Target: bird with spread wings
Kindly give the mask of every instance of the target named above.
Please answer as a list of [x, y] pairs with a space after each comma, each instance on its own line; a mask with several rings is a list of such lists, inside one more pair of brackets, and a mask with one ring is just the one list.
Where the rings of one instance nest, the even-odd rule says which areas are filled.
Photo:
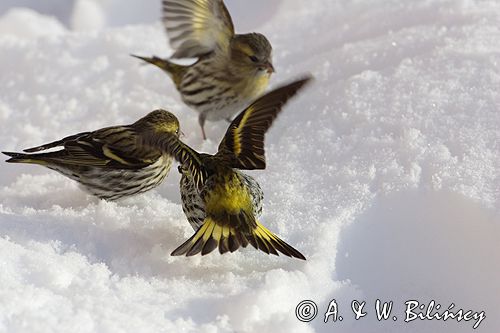
[[173, 252], [172, 255], [184, 255], [207, 254], [218, 248], [220, 253], [233, 252], [240, 247], [245, 247], [249, 244], [267, 253], [276, 255], [280, 252], [288, 256], [305, 259], [303, 255], [266, 228], [257, 219], [262, 209], [262, 191], [257, 181], [239, 170], [247, 170], [262, 169], [266, 168], [264, 145], [264, 137], [274, 120], [282, 110], [285, 103], [297, 93], [311, 78], [305, 78], [276, 89], [258, 99], [243, 111], [233, 120], [219, 146], [218, 151], [215, 155], [199, 153], [181, 141], [178, 137], [171, 135], [157, 135], [145, 136], [144, 144], [149, 145], [172, 154], [180, 164], [179, 170], [182, 174], [180, 187], [183, 209], [190, 223], [195, 230], [195, 234]]
[[214, 121], [226, 119], [230, 121], [237, 112], [247, 106], [264, 92], [268, 85], [270, 77], [274, 70], [272, 63], [272, 46], [265, 36], [259, 33], [236, 34], [230, 14], [222, 0], [163, 0], [163, 22], [172, 48], [174, 52], [171, 58], [198, 58], [193, 65], [182, 65], [155, 56], [151, 57], [134, 56], [159, 67], [171, 77], [184, 102], [191, 108], [198, 112], [203, 138], [206, 138], [204, 126], [206, 120]]

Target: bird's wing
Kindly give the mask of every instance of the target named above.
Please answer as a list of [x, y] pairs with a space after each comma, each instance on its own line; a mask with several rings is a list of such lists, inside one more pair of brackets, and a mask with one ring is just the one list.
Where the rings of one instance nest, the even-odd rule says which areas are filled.
[[217, 48], [224, 50], [228, 48], [230, 40], [234, 35], [234, 27], [229, 13], [222, 0], [163, 0], [163, 20], [171, 45], [175, 50], [172, 58], [181, 58], [198, 57], [204, 55], [213, 51]]
[[161, 155], [160, 151], [149, 148], [138, 149], [138, 134], [131, 126], [117, 126], [101, 129], [94, 132], [88, 132], [78, 136], [71, 136], [70, 139], [63, 142], [65, 154], [61, 154], [59, 158], [61, 163], [83, 166], [89, 166], [104, 167], [116, 169], [129, 169], [142, 168], [155, 162]]
[[276, 89], [270, 92], [258, 99], [236, 117], [232, 122], [219, 146], [216, 157], [223, 161], [228, 165], [234, 168], [250, 170], [255, 169], [265, 169], [266, 165], [265, 159], [264, 140], [265, 135], [274, 120], [281, 111], [285, 103], [301, 89], [311, 78], [307, 77]]
[[176, 136], [171, 134], [165, 133], [160, 136], [158, 135], [145, 136], [142, 141], [142, 146], [160, 150], [174, 157], [182, 166], [182, 167], [188, 171], [198, 189], [201, 189], [208, 177], [208, 173], [203, 164], [200, 154], [185, 144]]
[[90, 134], [92, 132], [83, 132], [81, 133], [80, 133], [63, 138], [63, 139], [48, 143], [38, 146], [30, 148], [24, 149], [23, 151], [27, 153], [32, 153], [41, 151], [60, 146], [64, 146], [65, 142], [71, 141], [83, 136]]

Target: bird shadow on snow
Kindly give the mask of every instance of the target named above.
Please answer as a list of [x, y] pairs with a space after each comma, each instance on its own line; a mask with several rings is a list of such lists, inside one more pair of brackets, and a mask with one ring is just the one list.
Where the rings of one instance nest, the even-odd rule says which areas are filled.
[[395, 310], [400, 317], [397, 322], [379, 322], [373, 317], [353, 323], [353, 331], [365, 328], [378, 332], [398, 331], [421, 331], [430, 329], [436, 332], [450, 332], [471, 331], [474, 322], [440, 321], [416, 321], [404, 324], [405, 301], [416, 300], [427, 305], [432, 299], [441, 304], [443, 312], [452, 302], [456, 305], [454, 309], [485, 311], [486, 318], [480, 327], [485, 331], [500, 326], [500, 319], [496, 315], [500, 309], [498, 298], [500, 294], [500, 268], [498, 264], [500, 257], [500, 245], [498, 238], [500, 231], [498, 213], [464, 196], [446, 191], [416, 191], [398, 192], [398, 193], [378, 199], [370, 209], [341, 232], [336, 263], [336, 278], [349, 281], [361, 291], [367, 302], [367, 311], [374, 310], [375, 300], [394, 301]]

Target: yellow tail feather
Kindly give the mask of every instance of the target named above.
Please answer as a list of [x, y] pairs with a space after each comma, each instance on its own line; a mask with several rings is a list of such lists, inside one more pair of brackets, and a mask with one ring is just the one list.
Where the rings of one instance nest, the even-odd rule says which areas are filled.
[[278, 252], [288, 256], [305, 260], [305, 257], [298, 251], [289, 245], [258, 222], [256, 220], [256, 227], [249, 233], [245, 234], [231, 226], [218, 224], [213, 218], [206, 218], [204, 223], [193, 236], [172, 252], [173, 257], [182, 255], [191, 256], [195, 255], [201, 252], [201, 255], [205, 255], [211, 252], [218, 247], [220, 254], [236, 251], [239, 247], [246, 247], [249, 243], [254, 247], [268, 254], [279, 255]]

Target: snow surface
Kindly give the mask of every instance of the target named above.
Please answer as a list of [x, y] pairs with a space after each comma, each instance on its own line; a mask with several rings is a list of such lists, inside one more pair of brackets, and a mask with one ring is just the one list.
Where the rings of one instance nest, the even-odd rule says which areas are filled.
[[[452, 302], [464, 310], [485, 311], [486, 315], [477, 332], [500, 331], [500, 90], [500, 3], [496, 1], [446, 0], [407, 1], [385, 0], [290, 0], [279, 2], [226, 0], [240, 31], [257, 30], [267, 35], [275, 46], [275, 85], [305, 72], [313, 72], [317, 80], [304, 94], [289, 104], [266, 138], [268, 170], [253, 173], [265, 191], [264, 224], [302, 252], [308, 261], [271, 257], [249, 248], [231, 255], [188, 258], [170, 257], [169, 253], [193, 233], [181, 210], [177, 173], [173, 171], [160, 189], [116, 203], [100, 201], [83, 193], [72, 180], [37, 166], [0, 164], [0, 332], [472, 332], [472, 322], [417, 321], [404, 324], [404, 300], [416, 299], [426, 303], [434, 299], [445, 308]], [[0, 140], [3, 150], [19, 150], [81, 131], [130, 122], [161, 106], [177, 113], [188, 143], [197, 149], [214, 153], [226, 123], [208, 123], [209, 141], [201, 142], [196, 114], [182, 104], [169, 79], [157, 69], [140, 64], [128, 54], [170, 55], [156, 2], [123, 1], [3, 0], [0, 6]], [[295, 318], [295, 305], [308, 298], [319, 304], [319, 316], [309, 324]], [[373, 310], [375, 299], [393, 300], [398, 321], [377, 322]], [[331, 299], [336, 299], [345, 321], [323, 324], [323, 316]], [[351, 300], [367, 301], [368, 316], [356, 322], [349, 308]]]

